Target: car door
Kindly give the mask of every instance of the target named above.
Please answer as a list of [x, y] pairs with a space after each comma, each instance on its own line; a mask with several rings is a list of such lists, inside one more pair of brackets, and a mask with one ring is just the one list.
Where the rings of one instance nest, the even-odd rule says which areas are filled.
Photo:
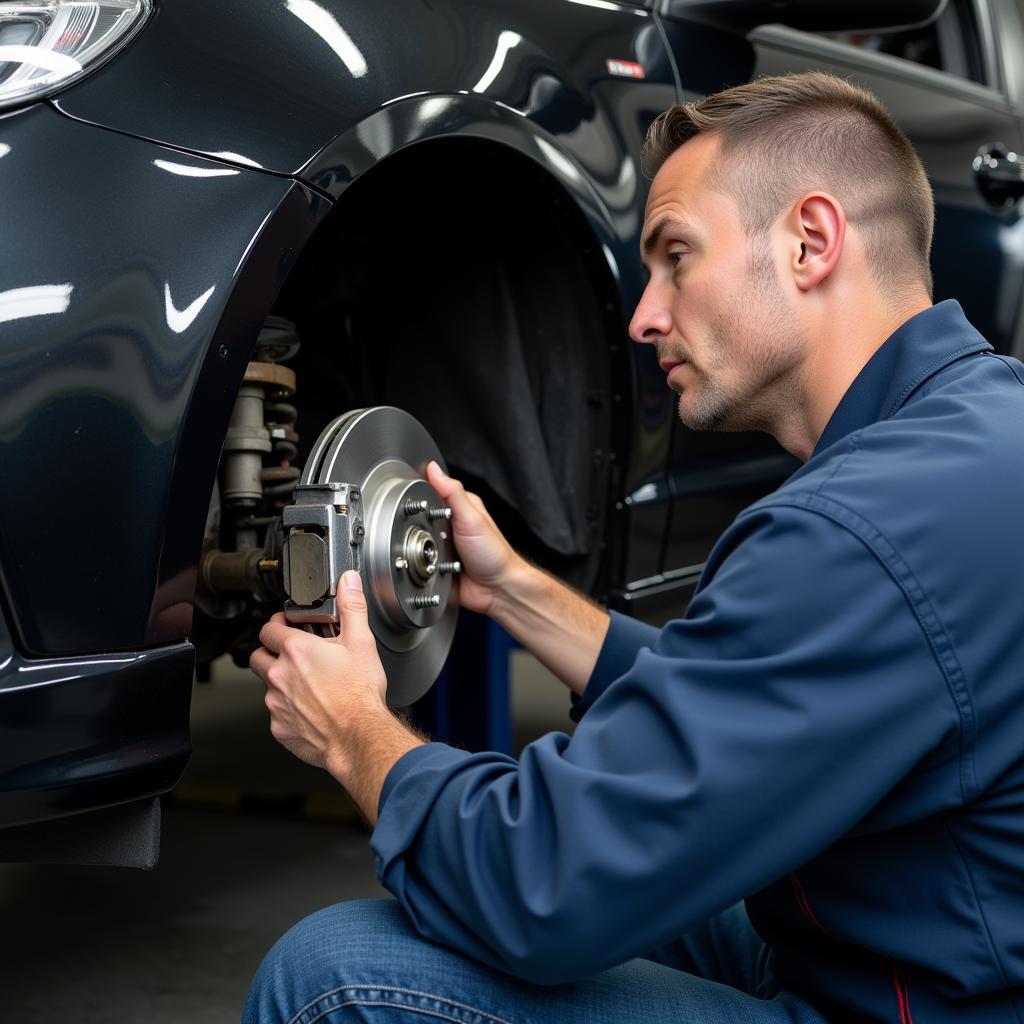
[[[1003, 88], [1015, 111], [1019, 133], [1024, 134], [1024, 0], [994, 0], [989, 5], [981, 7], [982, 16], [988, 16], [991, 59], [998, 67], [1002, 78]], [[1015, 153], [1008, 153], [1001, 166], [997, 164], [995, 171], [1000, 174], [1007, 186], [1006, 207], [1001, 237], [1005, 251], [1018, 267], [1024, 267], [1024, 226], [1021, 221], [1021, 194], [1024, 190], [1024, 159], [1019, 148]], [[1024, 296], [1016, 303], [1017, 313], [1008, 352], [1020, 360], [1024, 356], [1024, 316], [1020, 315], [1024, 301]]]
[[[1021, 128], [1011, 97], [1018, 72], [1006, 38], [996, 32], [1009, 17], [1020, 33], [1020, 0], [1002, 0], [995, 6], [981, 0], [948, 0], [937, 17], [924, 26], [889, 30], [810, 32], [779, 24], [757, 25], [745, 35], [754, 53], [751, 78], [815, 70], [828, 71], [868, 88], [882, 100], [914, 144], [923, 161], [935, 193], [936, 223], [932, 255], [936, 300], [958, 298], [969, 318], [1002, 353], [1020, 348], [1019, 314], [1024, 263], [1015, 205], [999, 179], [1021, 151]], [[682, 612], [716, 536], [743, 507], [776, 487], [797, 464], [765, 435], [696, 434], [676, 423], [669, 460], [670, 516], [659, 576], [647, 590], [631, 595], [648, 617]], [[690, 23], [681, 15], [713, 5], [666, 1], [662, 10], [687, 101], [704, 94], [687, 81]], [[785, 17], [784, 5], [763, 5], [767, 17]]]
[[1020, 127], [1009, 96], [993, 34], [990, 8], [980, 0], [949, 0], [936, 20], [924, 27], [876, 32], [813, 34], [775, 25], [758, 27], [749, 35], [757, 55], [755, 76], [819, 69], [833, 72], [871, 90], [883, 101], [920, 154], [935, 193], [936, 221], [932, 257], [936, 301], [958, 298], [969, 319], [1001, 352], [1009, 349], [1020, 305], [1022, 266], [1006, 235], [1016, 223], [1016, 213], [986, 164], [1021, 151]]

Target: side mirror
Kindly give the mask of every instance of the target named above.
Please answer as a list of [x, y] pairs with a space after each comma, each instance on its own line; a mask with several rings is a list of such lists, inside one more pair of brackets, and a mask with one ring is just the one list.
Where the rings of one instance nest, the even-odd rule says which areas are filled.
[[697, 21], [741, 34], [763, 24], [778, 23], [800, 30], [817, 32], [874, 30], [919, 27], [927, 24], [940, 16], [948, 0], [665, 0], [664, 14], [670, 18]]

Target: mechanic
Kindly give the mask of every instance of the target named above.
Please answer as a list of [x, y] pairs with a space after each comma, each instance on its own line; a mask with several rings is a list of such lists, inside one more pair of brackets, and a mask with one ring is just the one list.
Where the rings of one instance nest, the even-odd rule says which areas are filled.
[[658, 630], [601, 609], [516, 555], [477, 499], [432, 463], [428, 478], [453, 510], [462, 606], [491, 615], [564, 681], [574, 696], [575, 735], [547, 734], [514, 758], [425, 742], [391, 713], [357, 574], [345, 574], [340, 639], [328, 641], [288, 627], [280, 614], [265, 626], [251, 666], [266, 682], [272, 734], [300, 758], [329, 770], [370, 819], [378, 876], [398, 901], [357, 901], [328, 908], [298, 924], [268, 954], [251, 988], [245, 1021], [655, 1022], [1007, 1022], [1024, 1020], [1024, 535], [1018, 519], [1024, 503], [1024, 366], [994, 353], [952, 300], [932, 306], [929, 255], [934, 211], [930, 187], [912, 146], [873, 96], [833, 76], [817, 73], [759, 80], [664, 112], [649, 130], [644, 159], [654, 171], [641, 244], [650, 277], [629, 328], [635, 342], [654, 345], [685, 424], [696, 430], [766, 430], [804, 463], [781, 487], [743, 512], [716, 544], [686, 614]]

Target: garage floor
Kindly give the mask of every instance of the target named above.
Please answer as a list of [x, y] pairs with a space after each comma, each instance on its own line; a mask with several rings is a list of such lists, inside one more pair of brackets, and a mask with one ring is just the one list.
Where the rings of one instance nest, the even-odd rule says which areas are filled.
[[[270, 945], [294, 922], [318, 908], [343, 899], [388, 895], [375, 881], [367, 833], [330, 777], [295, 760], [268, 737], [262, 686], [249, 672], [224, 663], [216, 665], [213, 683], [195, 688], [192, 719], [195, 752], [185, 777], [164, 808], [161, 862], [155, 872], [34, 865], [0, 865], [0, 1021], [33, 1024], [68, 1018], [80, 1024], [211, 1024], [238, 1020], [250, 978]], [[513, 703], [519, 742], [568, 724], [566, 691], [523, 651], [512, 654]]]

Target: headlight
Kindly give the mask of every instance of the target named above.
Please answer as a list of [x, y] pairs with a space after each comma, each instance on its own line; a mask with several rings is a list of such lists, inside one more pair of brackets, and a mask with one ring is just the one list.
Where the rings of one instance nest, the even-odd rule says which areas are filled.
[[48, 95], [76, 80], [125, 45], [141, 26], [152, 9], [151, 0], [0, 0], [0, 110]]

